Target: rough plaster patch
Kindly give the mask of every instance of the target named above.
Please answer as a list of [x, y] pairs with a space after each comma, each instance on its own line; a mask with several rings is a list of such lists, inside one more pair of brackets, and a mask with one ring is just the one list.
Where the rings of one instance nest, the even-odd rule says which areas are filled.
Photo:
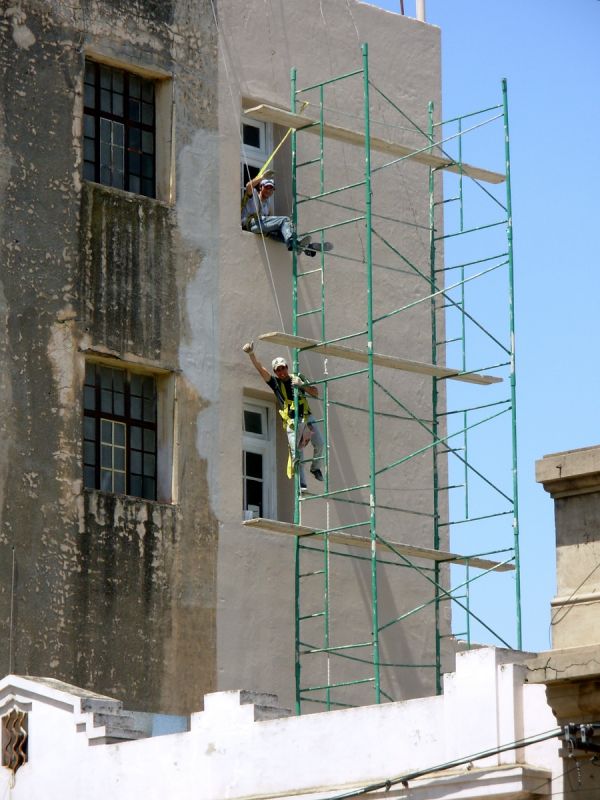
[[180, 350], [180, 362], [186, 376], [204, 402], [197, 419], [197, 451], [208, 464], [208, 482], [211, 508], [218, 508], [218, 429], [219, 351], [217, 311], [219, 303], [218, 256], [218, 200], [211, 190], [218, 185], [219, 156], [217, 133], [200, 129], [194, 136], [191, 144], [182, 149], [179, 160], [179, 198], [177, 208], [179, 229], [184, 242], [196, 251], [199, 267], [187, 287], [186, 308], [189, 322], [188, 335], [182, 342]]
[[26, 15], [20, 8], [12, 6], [5, 10], [4, 16], [10, 20], [12, 25], [12, 37], [16, 45], [22, 49], [29, 49], [36, 41], [35, 37], [31, 30], [25, 25]]
[[[69, 462], [74, 455], [73, 450], [78, 443], [74, 443], [67, 433], [69, 419], [75, 412], [75, 390], [80, 381], [76, 369], [76, 347], [71, 324], [57, 321], [51, 326], [47, 349], [47, 353], [52, 370], [52, 375], [58, 399], [58, 414], [63, 420], [60, 430], [56, 457], [58, 462], [58, 477], [60, 488], [58, 503], [67, 515], [72, 507], [73, 500], [80, 488], [79, 481], [72, 481], [69, 471]], [[69, 308], [58, 313], [69, 318]]]

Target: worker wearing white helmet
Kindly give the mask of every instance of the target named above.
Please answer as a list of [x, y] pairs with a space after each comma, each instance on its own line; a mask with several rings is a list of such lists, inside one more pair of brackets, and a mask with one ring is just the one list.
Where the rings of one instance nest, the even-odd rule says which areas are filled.
[[[257, 371], [273, 391], [276, 397], [288, 440], [291, 462], [294, 466], [298, 463], [301, 490], [307, 488], [304, 470], [300, 453], [309, 440], [313, 447], [313, 455], [310, 471], [316, 480], [323, 481], [322, 467], [323, 447], [323, 438], [318, 424], [310, 409], [306, 394], [314, 398], [320, 397], [317, 388], [311, 385], [304, 376], [289, 373], [288, 365], [286, 359], [280, 356], [272, 360], [272, 375], [255, 356], [253, 342], [248, 342], [243, 347]], [[294, 388], [298, 388], [298, 431], [295, 430]], [[294, 473], [288, 469], [288, 476]]]

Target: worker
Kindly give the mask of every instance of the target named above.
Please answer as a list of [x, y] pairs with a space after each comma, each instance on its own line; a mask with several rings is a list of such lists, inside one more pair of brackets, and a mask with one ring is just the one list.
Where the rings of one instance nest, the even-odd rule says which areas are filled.
[[289, 251], [293, 250], [295, 241], [297, 249], [304, 252], [313, 258], [320, 247], [310, 241], [310, 235], [296, 241], [295, 231], [289, 216], [275, 216], [271, 214], [272, 199], [275, 188], [275, 180], [271, 177], [257, 177], [247, 182], [242, 202], [241, 215], [241, 223], [243, 228], [253, 233], [261, 233], [277, 240], [285, 243]]
[[[301, 490], [305, 490], [307, 486], [300, 453], [310, 440], [313, 447], [313, 455], [310, 472], [317, 481], [324, 481], [321, 466], [323, 450], [323, 439], [319, 426], [311, 412], [306, 395], [307, 394], [314, 398], [320, 397], [317, 388], [311, 385], [304, 376], [289, 373], [288, 365], [286, 359], [280, 356], [272, 360], [272, 375], [257, 358], [254, 352], [254, 342], [249, 342], [243, 345], [243, 351], [247, 353], [254, 367], [275, 394], [288, 440], [290, 459], [287, 476], [291, 478], [297, 465], [298, 466]], [[294, 388], [298, 389], [298, 430], [295, 432]]]

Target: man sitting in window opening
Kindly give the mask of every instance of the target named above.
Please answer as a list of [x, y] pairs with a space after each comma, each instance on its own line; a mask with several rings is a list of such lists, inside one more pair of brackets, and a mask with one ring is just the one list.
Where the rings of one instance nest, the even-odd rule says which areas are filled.
[[[287, 361], [282, 356], [272, 360], [273, 375], [266, 369], [254, 354], [254, 342], [249, 342], [243, 345], [243, 349], [248, 355], [253, 365], [275, 394], [286, 433], [290, 452], [290, 460], [288, 464], [288, 477], [293, 477], [295, 467], [299, 469], [301, 490], [307, 488], [301, 453], [308, 442], [312, 442], [313, 456], [310, 471], [316, 480], [323, 481], [323, 475], [320, 467], [323, 451], [323, 440], [320, 429], [310, 409], [306, 394], [318, 399], [318, 389], [311, 385], [303, 375], [289, 374]], [[298, 389], [298, 429], [295, 433], [294, 388]]]
[[296, 241], [295, 232], [289, 216], [272, 216], [272, 199], [275, 188], [275, 183], [273, 177], [255, 177], [247, 183], [242, 203], [241, 214], [241, 223], [243, 228], [253, 233], [261, 233], [286, 244], [288, 250], [293, 250], [295, 240], [297, 249], [304, 252], [308, 255], [314, 257], [321, 246], [310, 242], [310, 237], [308, 236]]

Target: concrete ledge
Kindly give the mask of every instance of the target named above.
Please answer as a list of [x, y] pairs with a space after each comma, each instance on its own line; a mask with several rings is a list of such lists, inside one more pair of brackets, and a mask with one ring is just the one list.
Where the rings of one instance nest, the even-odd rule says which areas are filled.
[[528, 683], [541, 684], [563, 681], [567, 682], [594, 677], [598, 678], [600, 674], [600, 644], [566, 648], [542, 652], [526, 662], [528, 671], [526, 679]]
[[600, 446], [584, 448], [546, 455], [536, 462], [536, 481], [543, 484], [544, 489], [555, 498], [600, 491]]

